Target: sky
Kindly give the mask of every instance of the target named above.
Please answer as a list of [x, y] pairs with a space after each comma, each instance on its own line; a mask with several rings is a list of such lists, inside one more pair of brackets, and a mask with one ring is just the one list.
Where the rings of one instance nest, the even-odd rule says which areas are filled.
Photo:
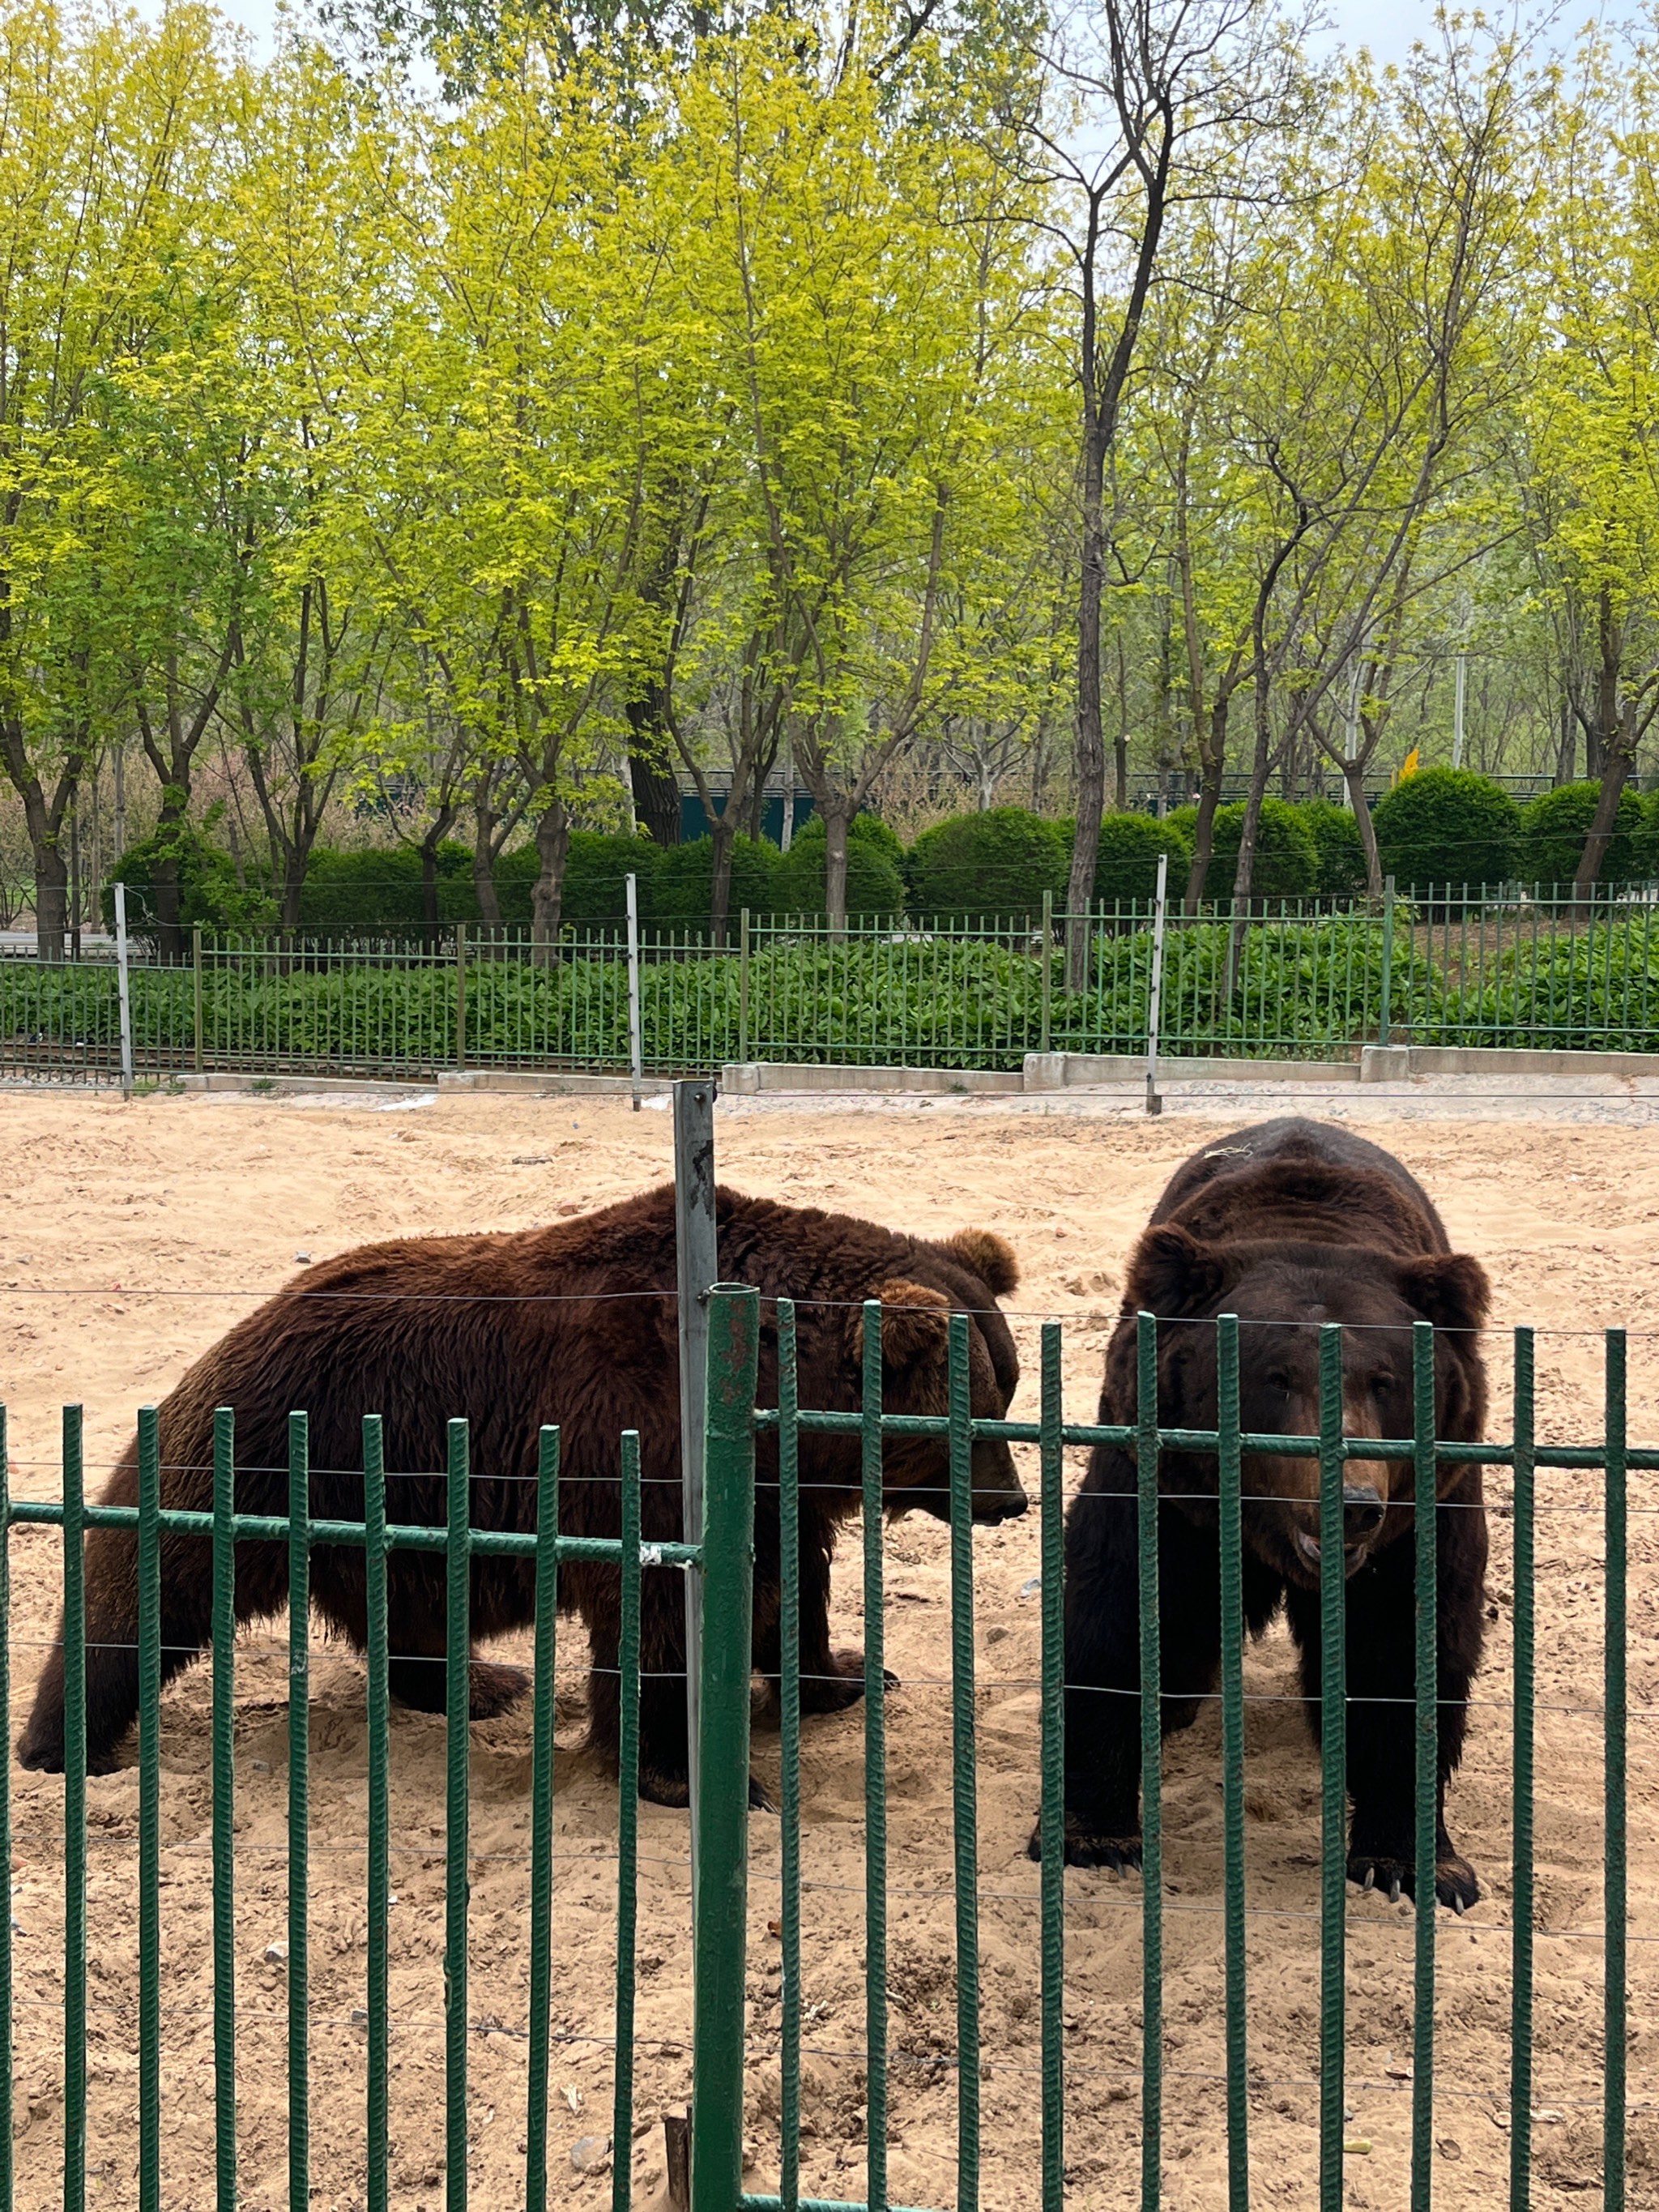
[[[1414, 38], [1428, 36], [1433, 30], [1435, 0], [1326, 0], [1334, 40], [1352, 46], [1366, 45], [1381, 61], [1402, 58]], [[273, 0], [217, 0], [224, 13], [254, 33], [262, 46], [268, 42], [275, 11]]]

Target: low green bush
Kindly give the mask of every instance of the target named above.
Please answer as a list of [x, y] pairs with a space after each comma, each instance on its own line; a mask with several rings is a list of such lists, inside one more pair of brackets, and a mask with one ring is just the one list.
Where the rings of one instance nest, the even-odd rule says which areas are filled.
[[1365, 853], [1358, 821], [1350, 807], [1322, 798], [1303, 802], [1297, 810], [1314, 842], [1317, 861], [1316, 892], [1322, 897], [1356, 896], [1367, 890]]
[[[655, 880], [665, 854], [644, 834], [578, 831], [570, 834], [562, 894], [562, 925], [580, 929], [625, 921], [627, 877], [635, 875], [638, 912], [642, 922], [653, 918]], [[495, 866], [495, 878], [503, 924], [527, 924], [532, 918], [533, 889], [540, 870], [539, 851], [532, 841], [504, 854]]]
[[[902, 915], [906, 903], [906, 887], [902, 865], [903, 849], [892, 830], [872, 816], [855, 816], [848, 828], [846, 910], [849, 919]], [[822, 819], [815, 815], [795, 834], [789, 853], [781, 856], [776, 876], [775, 896], [781, 912], [809, 918], [825, 913], [827, 833]]]
[[[676, 928], [708, 925], [711, 910], [714, 848], [712, 837], [705, 836], [664, 852], [654, 874], [653, 917], [658, 924]], [[771, 843], [740, 836], [733, 840], [729, 913], [733, 922], [744, 906], [762, 913], [777, 908], [779, 877], [783, 856]]]
[[1103, 817], [1092, 892], [1096, 902], [1111, 903], [1149, 902], [1155, 896], [1159, 855], [1169, 856], [1168, 884], [1171, 896], [1183, 889], [1186, 869], [1190, 859], [1190, 842], [1183, 838], [1178, 826], [1138, 811], [1113, 811]]
[[[1261, 804], [1249, 895], [1253, 902], [1300, 899], [1313, 896], [1318, 888], [1319, 850], [1301, 808], [1267, 795]], [[1206, 897], [1221, 902], [1232, 897], [1247, 806], [1242, 800], [1218, 807], [1214, 817], [1212, 852], [1206, 883]]]
[[[318, 846], [313, 852], [301, 894], [300, 925], [307, 933], [327, 939], [354, 936], [402, 938], [418, 933], [426, 924], [421, 855], [406, 844], [392, 847], [349, 849]], [[477, 919], [477, 910], [471, 851], [457, 841], [444, 841], [436, 852], [438, 920], [445, 923]]]
[[991, 918], [1023, 919], [1041, 913], [1045, 890], [1059, 903], [1063, 897], [1070, 858], [1070, 840], [1060, 824], [1016, 806], [953, 817], [923, 832], [914, 846], [908, 875], [912, 912], [921, 918], [975, 921]]
[[1393, 876], [1401, 892], [1432, 886], [1497, 886], [1513, 879], [1520, 826], [1519, 809], [1505, 790], [1492, 780], [1469, 770], [1431, 767], [1400, 781], [1376, 803], [1372, 817], [1383, 872]]
[[157, 917], [155, 880], [157, 866], [169, 857], [177, 862], [180, 925], [220, 929], [265, 927], [276, 921], [277, 909], [266, 884], [240, 882], [233, 857], [195, 825], [185, 823], [130, 846], [101, 888], [100, 906], [105, 928], [114, 930], [114, 883], [126, 885], [126, 910], [129, 932], [138, 936], [150, 935]]
[[[1573, 884], [1601, 794], [1598, 781], [1578, 781], [1539, 793], [1521, 811], [1516, 867], [1522, 882], [1546, 889]], [[1644, 827], [1644, 811], [1638, 796], [1627, 787], [1620, 794], [1613, 834], [1605, 852], [1598, 879], [1602, 885], [1629, 883], [1644, 872], [1638, 862]]]

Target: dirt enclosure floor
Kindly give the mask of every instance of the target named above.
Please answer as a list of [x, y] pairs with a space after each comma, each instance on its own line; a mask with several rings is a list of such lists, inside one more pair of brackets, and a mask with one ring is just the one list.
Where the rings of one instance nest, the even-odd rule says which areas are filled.
[[[85, 1403], [90, 1490], [131, 1431], [134, 1410], [309, 1255], [393, 1233], [519, 1227], [633, 1191], [669, 1170], [670, 1116], [602, 1099], [153, 1097], [136, 1101], [0, 1093], [9, 1207], [0, 1231], [0, 1332], [15, 1495], [57, 1496], [59, 1405]], [[948, 1098], [902, 1109], [729, 1101], [718, 1120], [720, 1174], [740, 1188], [861, 1212], [929, 1236], [973, 1222], [1010, 1237], [1026, 1269], [1014, 1324], [1026, 1373], [1016, 1410], [1034, 1414], [1038, 1323], [1064, 1319], [1068, 1414], [1090, 1419], [1127, 1250], [1170, 1171], [1229, 1115], [1135, 1117]], [[1629, 1327], [1632, 1442], [1659, 1437], [1659, 1130], [1642, 1115], [1564, 1115], [1517, 1103], [1503, 1121], [1427, 1106], [1366, 1124], [1419, 1175], [1496, 1283], [1493, 1433], [1509, 1435], [1508, 1327], [1539, 1328], [1540, 1441], [1583, 1443], [1601, 1433], [1600, 1328]], [[1602, 1531], [1599, 1474], [1540, 1476], [1535, 2205], [1601, 2204]], [[946, 1531], [908, 1520], [889, 1532], [891, 1955], [893, 2201], [954, 2206], [955, 2091]], [[1025, 2212], [1039, 2202], [1036, 1870], [1023, 1854], [1037, 1794], [1036, 1513], [976, 1537], [986, 2212]], [[1247, 1753], [1253, 2202], [1301, 2209], [1316, 2203], [1319, 1779], [1277, 1632], [1249, 1656]], [[1507, 1477], [1495, 1475], [1489, 1658], [1449, 1820], [1486, 1893], [1440, 1930], [1435, 2203], [1450, 2212], [1507, 2202], [1511, 1556]], [[336, 1647], [313, 1668], [313, 2202], [343, 2212], [363, 2204], [365, 1718], [362, 1669]], [[243, 1637], [237, 1672], [237, 2039], [241, 2202], [258, 2211], [287, 2203], [284, 1935], [286, 1929], [286, 1628], [276, 1621]], [[805, 2188], [834, 2199], [863, 2197], [862, 1737], [857, 1712], [805, 1727]], [[1225, 2203], [1218, 1725], [1213, 1709], [1167, 1755], [1165, 2205], [1195, 2212]], [[608, 2203], [610, 2172], [575, 2170], [573, 2147], [611, 2132], [615, 1790], [580, 1752], [583, 1656], [574, 1627], [561, 1642], [551, 2197], [562, 2207]], [[471, 1992], [473, 2202], [521, 2205], [527, 1990], [528, 1717], [520, 1712], [473, 1730]], [[198, 1668], [167, 1694], [163, 1722], [164, 2196], [172, 2212], [204, 2212], [213, 2199], [208, 1674]], [[403, 2212], [442, 2203], [442, 1722], [398, 1711], [392, 1723], [392, 2202]], [[1091, 2209], [1139, 2203], [1139, 1883], [1074, 1870], [1067, 1875], [1067, 2201]], [[1659, 2208], [1659, 1483], [1631, 1481], [1631, 2206]], [[57, 2205], [63, 2140], [63, 1785], [15, 1769], [18, 2204]], [[89, 1783], [91, 2203], [136, 2201], [136, 1768]], [[1351, 1895], [1348, 1961], [1349, 2204], [1393, 2212], [1407, 2202], [1413, 1932], [1408, 1906]], [[635, 2203], [663, 2201], [662, 2114], [682, 2107], [690, 2085], [686, 1816], [641, 1808]], [[757, 1814], [752, 1832], [748, 2186], [777, 2185], [779, 1847], [775, 1822]], [[21, 1721], [59, 1598], [60, 1543], [52, 1531], [13, 1535], [13, 1717]], [[837, 1630], [860, 1640], [857, 1545], [849, 1540], [836, 1568]], [[756, 1767], [776, 1774], [777, 1736], [760, 1729]]]

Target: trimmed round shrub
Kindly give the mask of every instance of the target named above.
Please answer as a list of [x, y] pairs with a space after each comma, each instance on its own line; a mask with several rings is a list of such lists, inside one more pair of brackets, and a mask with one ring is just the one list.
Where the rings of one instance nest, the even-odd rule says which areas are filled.
[[1501, 786], [1474, 771], [1441, 767], [1423, 770], [1399, 782], [1379, 800], [1372, 817], [1382, 869], [1403, 892], [1414, 887], [1499, 884], [1514, 878], [1520, 821], [1519, 809]]
[[[651, 919], [656, 874], [665, 854], [646, 834], [572, 831], [567, 854], [562, 896], [562, 925], [584, 928], [626, 920], [626, 875], [635, 873], [640, 919]], [[540, 854], [532, 840], [504, 854], [496, 864], [495, 878], [503, 923], [528, 923], [532, 918], [533, 889], [540, 871]]]
[[[1252, 902], [1300, 898], [1312, 896], [1318, 887], [1319, 852], [1300, 809], [1273, 797], [1263, 797], [1258, 823], [1249, 895]], [[1242, 800], [1217, 808], [1205, 896], [1224, 902], [1231, 899], [1247, 805]]]
[[[664, 853], [655, 872], [653, 919], [661, 924], [676, 927], [709, 922], [711, 909], [714, 846], [712, 837], [706, 836]], [[729, 912], [734, 921], [743, 907], [768, 913], [778, 908], [777, 883], [782, 857], [775, 845], [739, 836], [733, 841]]]
[[[1523, 882], [1545, 888], [1572, 884], [1601, 796], [1600, 782], [1585, 781], [1565, 785], [1539, 793], [1521, 810], [1517, 871]], [[1597, 881], [1604, 884], [1627, 883], [1644, 872], [1638, 851], [1643, 842], [1644, 810], [1638, 797], [1627, 787], [1620, 794], [1613, 835], [1607, 848]]]
[[1638, 880], [1659, 877], [1659, 789], [1642, 796], [1639, 800], [1640, 816], [1635, 843], [1634, 860]]
[[1069, 867], [1071, 840], [1064, 826], [1022, 808], [1006, 807], [951, 818], [923, 832], [914, 847], [909, 874], [913, 911], [921, 918], [1025, 918], [1041, 912], [1044, 891], [1062, 901]]
[[180, 924], [216, 929], [258, 928], [273, 925], [278, 912], [267, 885], [240, 884], [232, 856], [192, 824], [182, 823], [130, 846], [101, 889], [100, 907], [106, 929], [114, 930], [114, 882], [125, 884], [128, 927], [133, 934], [149, 934], [156, 921], [155, 874], [158, 865], [170, 858], [177, 861]]
[[1182, 889], [1192, 850], [1179, 825], [1139, 811], [1109, 812], [1102, 820], [1092, 895], [1097, 902], [1148, 902], [1155, 897], [1159, 855], [1169, 855], [1168, 883], [1171, 896]]
[[1322, 798], [1304, 802], [1297, 809], [1313, 839], [1317, 860], [1316, 890], [1321, 896], [1340, 896], [1362, 894], [1367, 888], [1365, 854], [1357, 819], [1349, 806]]
[[[846, 910], [849, 917], [902, 915], [906, 902], [905, 880], [899, 862], [903, 850], [893, 831], [876, 817], [859, 815], [848, 825]], [[781, 856], [775, 881], [778, 909], [787, 914], [815, 916], [825, 913], [827, 834], [823, 820], [815, 815], [795, 834], [789, 853]]]
[[[301, 927], [320, 936], [398, 934], [422, 928], [426, 923], [421, 855], [406, 844], [394, 847], [346, 850], [321, 847], [313, 849], [301, 894]], [[436, 848], [438, 916], [441, 922], [475, 920], [478, 915], [469, 849], [457, 841], [445, 841]]]

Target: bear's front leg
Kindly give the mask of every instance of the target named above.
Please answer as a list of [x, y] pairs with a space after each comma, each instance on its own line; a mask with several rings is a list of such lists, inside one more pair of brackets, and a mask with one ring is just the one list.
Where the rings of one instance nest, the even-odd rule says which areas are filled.
[[[1098, 1450], [1067, 1517], [1065, 1659], [1065, 1856], [1069, 1864], [1127, 1871], [1141, 1864], [1141, 1732], [1138, 1511], [1133, 1462], [1121, 1450]], [[1219, 1654], [1218, 1577], [1214, 1539], [1203, 1536], [1175, 1509], [1164, 1504], [1158, 1516], [1161, 1705], [1160, 1737], [1192, 1723], [1199, 1695], [1213, 1682]], [[1042, 1856], [1040, 1825], [1027, 1846], [1033, 1859]]]
[[[830, 1715], [848, 1711], [865, 1696], [864, 1654], [856, 1648], [832, 1646], [830, 1638], [829, 1613], [831, 1558], [828, 1547], [805, 1533], [801, 1540], [798, 1591], [798, 1628], [799, 1710], [803, 1716]], [[771, 1557], [757, 1535], [755, 1663], [776, 1697], [780, 1694], [781, 1662], [781, 1589], [775, 1580], [763, 1589], [763, 1571], [769, 1569]], [[898, 1677], [884, 1668], [884, 1681], [889, 1690], [899, 1687]]]
[[[1374, 1556], [1346, 1584], [1345, 1654], [1348, 1715], [1346, 1782], [1352, 1806], [1347, 1877], [1365, 1890], [1378, 1889], [1392, 1899], [1416, 1894], [1416, 1729], [1415, 1551], [1409, 1534]], [[1481, 1645], [1485, 1531], [1483, 1516], [1453, 1501], [1443, 1505], [1437, 1516], [1436, 1885], [1437, 1900], [1461, 1913], [1480, 1898], [1477, 1875], [1453, 1844], [1444, 1820], [1445, 1785], [1460, 1761], [1467, 1723], [1467, 1703]], [[1320, 1680], [1318, 1594], [1297, 1589], [1290, 1607], [1310, 1711], [1318, 1717]]]

